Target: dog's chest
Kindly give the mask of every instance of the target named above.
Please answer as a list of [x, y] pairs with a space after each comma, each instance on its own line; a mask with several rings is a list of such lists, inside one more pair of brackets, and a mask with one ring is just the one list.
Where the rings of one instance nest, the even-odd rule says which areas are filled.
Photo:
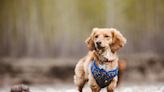
[[110, 48], [106, 50], [102, 53], [102, 55], [101, 56], [109, 60], [109, 61], [113, 60], [117, 58], [117, 55], [114, 53], [112, 53]]
[[113, 69], [109, 71], [108, 68], [109, 70], [108, 66], [104, 65], [96, 65], [95, 60], [91, 65], [91, 70], [92, 74], [98, 85], [102, 88], [106, 87], [111, 81], [116, 75], [117, 77], [118, 72], [118, 68]]
[[105, 69], [103, 70], [109, 71], [110, 69], [109, 68], [109, 64], [108, 66], [104, 64], [100, 64], [97, 66], [101, 69]]

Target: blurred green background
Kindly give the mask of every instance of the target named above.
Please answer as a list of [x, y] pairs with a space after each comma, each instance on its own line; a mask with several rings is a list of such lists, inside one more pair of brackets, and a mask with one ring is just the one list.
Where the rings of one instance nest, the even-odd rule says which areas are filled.
[[121, 31], [125, 36], [129, 40], [126, 46], [123, 50], [124, 53], [155, 53], [160, 54], [164, 53], [164, 44], [163, 40], [164, 38], [163, 34], [164, 24], [164, 0], [1, 0], [0, 3], [0, 56], [4, 57], [72, 57], [84, 55], [86, 52], [86, 47], [84, 41], [89, 35], [93, 27], [113, 27]]
[[[34, 76], [39, 79], [40, 77], [42, 78], [36, 82], [44, 81], [46, 83], [51, 81], [46, 80], [47, 76], [54, 76], [63, 80], [64, 78], [58, 75], [58, 71], [65, 72], [67, 69], [71, 71], [71, 75], [70, 78], [72, 78], [73, 72], [73, 68], [80, 57], [84, 56], [87, 52], [86, 44], [84, 42], [91, 32], [92, 28], [97, 27], [113, 27], [119, 30], [127, 39], [127, 43], [123, 49], [119, 53], [123, 59], [127, 62], [128, 67], [127, 70], [128, 72], [126, 76], [131, 77], [131, 81], [148, 78], [148, 81], [152, 80], [159, 81], [164, 81], [163, 75], [164, 75], [163, 71], [164, 61], [163, 57], [164, 51], [164, 0], [0, 0], [0, 48], [1, 66], [0, 70], [1, 74], [1, 84], [6, 83], [6, 80], [13, 81], [13, 83], [17, 83], [18, 80], [25, 83], [33, 83], [30, 81]], [[160, 76], [155, 77], [156, 73]], [[41, 77], [45, 75], [45, 79]], [[13, 79], [9, 80], [11, 76]], [[63, 69], [63, 63], [65, 67]], [[31, 80], [35, 81], [38, 79]]]

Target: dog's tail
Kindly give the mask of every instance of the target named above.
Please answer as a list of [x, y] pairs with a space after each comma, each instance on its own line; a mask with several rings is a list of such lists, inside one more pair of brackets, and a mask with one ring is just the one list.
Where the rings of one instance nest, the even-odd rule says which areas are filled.
[[118, 64], [119, 68], [118, 81], [118, 86], [122, 81], [123, 73], [125, 72], [126, 66], [126, 60], [122, 59], [119, 59]]

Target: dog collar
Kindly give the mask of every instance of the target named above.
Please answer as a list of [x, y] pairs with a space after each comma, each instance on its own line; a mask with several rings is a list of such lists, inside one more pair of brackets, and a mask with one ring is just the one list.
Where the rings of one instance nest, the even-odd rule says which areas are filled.
[[117, 76], [118, 74], [118, 67], [114, 69], [109, 71], [105, 71], [105, 70], [100, 68], [96, 65], [96, 61], [94, 59], [93, 62], [91, 64], [91, 70], [92, 74], [98, 85], [102, 88], [106, 87], [108, 84], [109, 86], [109, 84], [113, 78]]

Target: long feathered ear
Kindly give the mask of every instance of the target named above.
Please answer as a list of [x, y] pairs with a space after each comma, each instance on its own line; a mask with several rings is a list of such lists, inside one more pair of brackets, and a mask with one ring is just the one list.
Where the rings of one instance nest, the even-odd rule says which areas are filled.
[[112, 35], [112, 41], [111, 48], [112, 52], [116, 52], [117, 51], [122, 47], [124, 46], [127, 40], [126, 39], [120, 32], [115, 29], [111, 29]]
[[93, 39], [93, 37], [95, 33], [98, 28], [93, 28], [92, 32], [89, 37], [85, 40], [85, 44], [86, 43], [88, 48], [90, 51], [95, 50], [95, 45]]

